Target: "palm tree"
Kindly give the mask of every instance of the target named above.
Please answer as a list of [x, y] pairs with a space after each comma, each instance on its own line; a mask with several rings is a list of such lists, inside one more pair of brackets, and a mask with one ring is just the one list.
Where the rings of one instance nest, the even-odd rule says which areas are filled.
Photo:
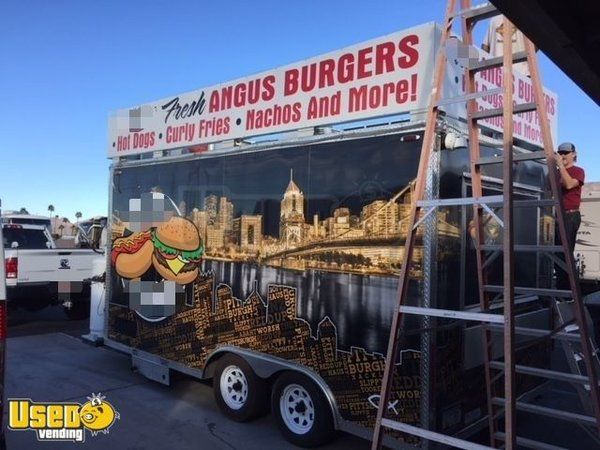
[[19, 211], [19, 214], [29, 214], [29, 213], [25, 207], [21, 207]]
[[[62, 217], [61, 222], [62, 228], [65, 229], [69, 223], [70, 223], [68, 218], [64, 217]], [[61, 237], [62, 235], [62, 230], [61, 232]]]
[[52, 220], [52, 234], [58, 236], [57, 231], [59, 220], [59, 215], [55, 215], [54, 218], [54, 220]]
[[47, 209], [49, 211], [49, 215], [52, 216], [52, 215], [55, 210], [55, 209], [54, 205], [50, 204]]
[[77, 220], [77, 224], [78, 226], [78, 222], [81, 217], [82, 217], [82, 213], [79, 211], [78, 210], [75, 214], [75, 216]]

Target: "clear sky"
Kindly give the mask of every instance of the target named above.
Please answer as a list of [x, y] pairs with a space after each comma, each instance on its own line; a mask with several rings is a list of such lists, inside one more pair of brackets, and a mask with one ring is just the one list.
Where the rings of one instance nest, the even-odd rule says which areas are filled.
[[[0, 168], [0, 194], [3, 209], [27, 208], [31, 213], [46, 214], [48, 205], [53, 204], [58, 214], [74, 219], [75, 211], [81, 211], [84, 217], [106, 213], [108, 192], [107, 119], [109, 112], [264, 71], [430, 21], [442, 22], [446, 2], [442, 0], [399, 1], [395, 0], [310, 0], [285, 2], [272, 0], [241, 1], [123, 0], [4, 0], [0, 19], [0, 53], [2, 60], [0, 75]], [[600, 181], [600, 158], [594, 133], [600, 125], [600, 108], [542, 54], [540, 60], [544, 84], [559, 95], [559, 140], [575, 141], [579, 151], [579, 162], [586, 170], [588, 181]]]

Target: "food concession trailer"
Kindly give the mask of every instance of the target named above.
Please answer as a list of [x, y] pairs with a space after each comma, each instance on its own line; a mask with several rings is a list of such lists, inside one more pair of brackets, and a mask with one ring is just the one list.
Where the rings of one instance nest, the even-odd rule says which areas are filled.
[[[242, 422], [272, 411], [285, 437], [303, 447], [325, 443], [337, 428], [370, 439], [377, 408], [408, 218], [424, 128], [422, 113], [428, 99], [439, 29], [430, 23], [257, 75], [120, 111], [111, 117], [109, 126], [111, 259], [107, 269], [107, 345], [131, 353], [133, 366], [147, 377], [168, 384], [171, 370], [212, 381], [217, 403], [228, 417]], [[426, 319], [407, 317], [388, 412], [398, 420], [451, 434], [475, 432], [485, 421], [486, 410], [480, 325], [448, 318]], [[468, 206], [441, 207], [420, 222], [410, 286], [410, 304], [476, 312], [478, 305], [475, 254], [468, 230], [472, 212]], [[470, 195], [469, 159], [462, 132], [464, 113], [449, 105], [440, 124], [426, 192], [432, 200]], [[553, 223], [535, 208], [515, 212], [516, 243], [523, 244], [553, 243]], [[527, 162], [515, 169], [516, 195], [522, 198], [544, 198], [546, 178], [542, 164]], [[545, 288], [551, 281], [552, 265], [535, 254], [520, 257], [515, 271], [522, 283]], [[518, 298], [519, 323], [546, 328], [552, 317], [534, 295]], [[540, 144], [534, 116], [523, 115], [516, 129], [524, 152]], [[481, 139], [483, 156], [495, 156], [500, 145], [493, 135], [502, 125], [493, 122]], [[500, 167], [485, 171], [485, 190], [490, 194], [502, 189]], [[461, 89], [462, 65], [458, 55], [446, 81], [451, 89]], [[496, 220], [486, 221], [486, 238], [490, 244], [502, 239]], [[544, 363], [549, 355], [546, 343], [523, 356]], [[502, 83], [493, 68], [478, 81], [491, 89]], [[532, 378], [518, 378], [523, 393], [536, 388]], [[418, 444], [417, 438], [405, 436], [393, 446]], [[480, 101], [497, 103], [498, 93]], [[548, 92], [548, 102], [556, 107], [556, 97]], [[515, 82], [527, 86], [527, 78], [518, 76]], [[528, 96], [526, 87], [514, 94]]]

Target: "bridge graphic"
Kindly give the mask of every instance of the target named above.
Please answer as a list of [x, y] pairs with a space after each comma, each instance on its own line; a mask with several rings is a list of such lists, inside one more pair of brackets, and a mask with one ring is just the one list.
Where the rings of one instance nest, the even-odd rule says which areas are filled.
[[[332, 253], [359, 255], [365, 258], [378, 259], [385, 259], [391, 263], [399, 262], [402, 258], [412, 203], [403, 203], [404, 208], [400, 212], [400, 219], [390, 226], [384, 226], [379, 229], [371, 229], [391, 207], [397, 204], [398, 200], [409, 194], [412, 202], [412, 194], [415, 179], [413, 180], [402, 189], [353, 226], [337, 235], [323, 238], [311, 239], [305, 239], [297, 245], [280, 247], [269, 253], [263, 253], [259, 259], [264, 262], [274, 264], [281, 263], [287, 259], [310, 259]], [[440, 236], [459, 237], [459, 229], [438, 216], [438, 229]], [[416, 241], [417, 248], [422, 245], [422, 227], [417, 230]]]
[[[393, 247], [402, 248], [405, 242], [405, 234], [401, 233], [396, 233], [386, 236], [368, 236], [357, 238], [353, 237], [328, 239], [327, 240], [313, 241], [304, 245], [293, 248], [289, 248], [278, 252], [263, 256], [262, 261], [268, 261], [291, 257], [297, 257], [306, 256], [335, 251], [347, 252], [353, 250], [358, 251], [366, 257], [373, 256], [369, 254], [378, 251], [374, 250], [378, 247]], [[369, 248], [374, 248], [370, 253]]]

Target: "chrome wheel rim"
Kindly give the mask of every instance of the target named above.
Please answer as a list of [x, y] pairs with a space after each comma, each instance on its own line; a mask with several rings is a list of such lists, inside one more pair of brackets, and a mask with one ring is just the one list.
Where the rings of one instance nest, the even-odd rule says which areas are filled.
[[315, 417], [315, 408], [311, 397], [305, 388], [297, 384], [289, 384], [283, 391], [280, 398], [280, 412], [286, 426], [294, 433], [300, 435], [308, 433], [313, 428]]
[[248, 382], [242, 370], [238, 366], [230, 365], [225, 368], [222, 373], [220, 379], [220, 389], [221, 395], [226, 405], [233, 410], [238, 410], [243, 407], [247, 400], [248, 396]]

